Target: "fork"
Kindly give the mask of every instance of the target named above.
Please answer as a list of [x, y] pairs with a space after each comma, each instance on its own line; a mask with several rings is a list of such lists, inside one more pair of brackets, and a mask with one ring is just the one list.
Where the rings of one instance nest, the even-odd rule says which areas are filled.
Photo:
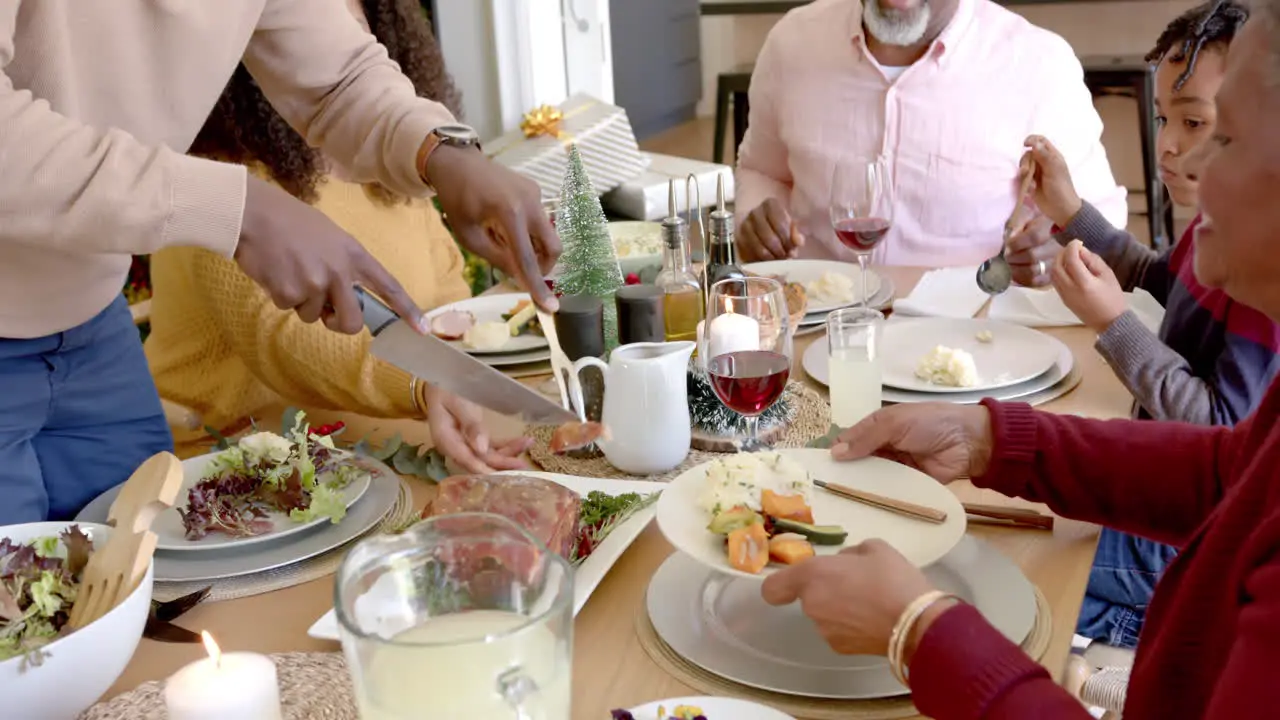
[[171, 453], [164, 452], [151, 457], [139, 467], [125, 483], [109, 511], [108, 522], [114, 529], [106, 543], [90, 555], [69, 619], [72, 629], [83, 628], [109, 612], [134, 590], [146, 574], [157, 544], [157, 537], [150, 529], [153, 521], [160, 512], [172, 507], [180, 490], [183, 479], [182, 463]]

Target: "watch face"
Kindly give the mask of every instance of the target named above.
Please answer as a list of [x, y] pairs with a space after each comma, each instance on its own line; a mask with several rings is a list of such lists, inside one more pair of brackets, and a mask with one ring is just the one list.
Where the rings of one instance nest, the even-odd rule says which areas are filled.
[[478, 135], [475, 130], [468, 126], [462, 125], [446, 125], [435, 128], [435, 133], [440, 137], [441, 141], [447, 144], [458, 145], [470, 145], [478, 143], [479, 139]]

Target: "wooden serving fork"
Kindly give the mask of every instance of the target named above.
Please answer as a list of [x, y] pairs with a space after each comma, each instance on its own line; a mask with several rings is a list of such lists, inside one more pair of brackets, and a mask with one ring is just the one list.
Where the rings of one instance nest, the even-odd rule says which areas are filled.
[[144, 577], [152, 559], [158, 540], [150, 528], [157, 514], [173, 506], [183, 482], [183, 470], [180, 460], [171, 453], [163, 452], [150, 458], [140, 466], [126, 482], [109, 510], [108, 522], [114, 529], [105, 544], [90, 555], [77, 596], [70, 613], [69, 624], [74, 629], [82, 628], [109, 612], [134, 590]]

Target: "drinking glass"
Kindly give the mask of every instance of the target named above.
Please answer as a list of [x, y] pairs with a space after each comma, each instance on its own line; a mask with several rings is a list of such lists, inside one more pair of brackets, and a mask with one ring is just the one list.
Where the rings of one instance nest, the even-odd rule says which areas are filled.
[[894, 218], [894, 205], [890, 181], [886, 163], [880, 159], [861, 159], [836, 163], [832, 181], [832, 195], [829, 208], [830, 217], [837, 240], [856, 253], [861, 272], [862, 288], [862, 305], [869, 307], [870, 298], [867, 280], [867, 267], [872, 251], [884, 238], [892, 226]]
[[828, 360], [828, 381], [832, 423], [843, 429], [850, 428], [882, 406], [882, 373], [878, 350], [884, 319], [880, 312], [864, 307], [854, 307], [834, 311], [827, 316]]
[[365, 720], [564, 720], [571, 717], [572, 577], [568, 563], [506, 517], [483, 513], [465, 513], [428, 519], [399, 535], [376, 535], [360, 542], [342, 561], [335, 588], [335, 602], [345, 658], [353, 678], [360, 716]]
[[783, 286], [778, 281], [763, 277], [745, 277], [721, 280], [712, 285], [708, 294], [708, 306], [704, 332], [707, 352], [707, 373], [715, 394], [725, 406], [746, 417], [747, 435], [741, 447], [745, 452], [764, 448], [758, 438], [758, 417], [775, 403], [785, 389], [792, 363], [792, 338], [789, 313]]

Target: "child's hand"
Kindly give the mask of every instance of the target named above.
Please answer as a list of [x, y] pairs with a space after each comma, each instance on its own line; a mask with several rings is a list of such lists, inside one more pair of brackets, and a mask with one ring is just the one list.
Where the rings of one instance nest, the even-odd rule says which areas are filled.
[[1127, 303], [1123, 291], [1110, 267], [1097, 255], [1084, 248], [1080, 240], [1073, 240], [1060, 255], [1051, 273], [1053, 283], [1064, 303], [1087, 326], [1099, 334], [1103, 332], [1122, 314], [1127, 310]]
[[1065, 227], [1080, 209], [1082, 202], [1075, 190], [1067, 163], [1059, 151], [1044, 136], [1032, 135], [1027, 138], [1024, 143], [1028, 149], [1021, 162], [1019, 180], [1030, 170], [1035, 173], [1031, 194], [1041, 213], [1049, 218], [1060, 228]]

